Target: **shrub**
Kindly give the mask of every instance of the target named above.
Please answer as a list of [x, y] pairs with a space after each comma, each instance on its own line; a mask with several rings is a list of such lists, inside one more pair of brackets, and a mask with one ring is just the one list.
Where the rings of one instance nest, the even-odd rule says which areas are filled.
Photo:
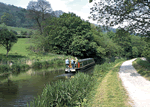
[[9, 65], [0, 65], [0, 73], [8, 72], [10, 69]]
[[30, 66], [26, 64], [22, 64], [20, 67], [21, 71], [25, 71], [29, 69], [30, 67]]
[[60, 60], [56, 60], [54, 63], [58, 65], [65, 63], [63, 62], [65, 61], [58, 59]]
[[36, 69], [37, 68], [42, 68], [42, 62], [36, 61], [38, 62], [34, 62], [32, 65], [32, 67]]
[[31, 31], [30, 30], [29, 35], [33, 35], [33, 32]]
[[48, 61], [44, 61], [43, 63], [42, 61], [42, 68], [46, 68], [50, 66]]
[[21, 67], [19, 64], [13, 64], [11, 67], [12, 73], [18, 73], [16, 74], [20, 73]]

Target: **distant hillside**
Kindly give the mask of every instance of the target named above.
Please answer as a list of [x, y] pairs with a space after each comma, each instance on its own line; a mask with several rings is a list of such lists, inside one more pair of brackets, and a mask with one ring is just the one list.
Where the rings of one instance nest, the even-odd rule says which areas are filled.
[[[12, 5], [8, 5], [4, 3], [0, 2], [0, 24], [1, 22], [1, 16], [5, 15], [4, 14], [4, 13], [8, 13], [12, 15], [13, 22], [12, 25], [8, 25], [11, 26], [18, 27], [31, 28], [33, 27], [35, 23], [34, 20], [28, 19], [27, 20], [26, 15], [28, 11], [26, 9]], [[53, 15], [57, 17], [58, 17], [64, 13], [63, 11], [59, 10], [55, 11], [53, 11], [52, 14]]]

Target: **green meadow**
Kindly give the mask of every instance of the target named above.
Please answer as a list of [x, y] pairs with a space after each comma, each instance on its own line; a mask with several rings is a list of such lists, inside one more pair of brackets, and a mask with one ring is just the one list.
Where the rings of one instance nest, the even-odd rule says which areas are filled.
[[55, 58], [59, 58], [63, 59], [62, 58], [70, 57], [72, 56], [59, 55], [50, 53], [46, 54], [38, 54], [30, 51], [25, 48], [29, 47], [30, 45], [34, 45], [30, 40], [30, 38], [18, 38], [18, 39], [17, 43], [14, 44], [11, 50], [8, 54], [8, 59], [6, 56], [6, 52], [7, 52], [5, 48], [2, 46], [0, 48], [0, 59], [15, 60], [21, 59], [22, 58], [34, 60], [33, 59], [39, 60], [37, 61], [51, 59]]

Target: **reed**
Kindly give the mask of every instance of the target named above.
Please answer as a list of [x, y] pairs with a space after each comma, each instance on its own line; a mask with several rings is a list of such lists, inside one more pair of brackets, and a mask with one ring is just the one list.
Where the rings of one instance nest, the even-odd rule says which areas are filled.
[[[45, 88], [43, 90], [42, 95], [41, 95], [36, 98], [31, 102], [30, 103], [30, 107], [47, 107], [60, 106], [58, 107], [65, 106], [76, 106], [80, 105], [84, 98], [92, 88], [91, 89], [92, 84], [92, 78], [88, 75], [83, 73], [79, 73], [75, 75], [74, 78], [68, 79], [64, 81], [60, 80], [52, 83], [51, 84], [47, 84]], [[91, 82], [89, 82], [90, 80]]]

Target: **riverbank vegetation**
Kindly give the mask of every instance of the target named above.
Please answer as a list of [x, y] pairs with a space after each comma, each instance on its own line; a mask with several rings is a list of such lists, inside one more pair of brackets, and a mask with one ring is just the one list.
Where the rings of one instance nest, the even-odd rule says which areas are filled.
[[145, 77], [144, 78], [148, 79], [149, 81], [150, 79], [150, 63], [147, 61], [142, 60], [139, 58], [138, 58], [134, 61], [132, 62], [134, 63], [132, 63], [137, 72], [141, 75]]
[[[118, 81], [119, 78], [117, 74], [122, 63], [126, 59], [117, 59], [116, 61], [109, 64], [110, 63], [105, 63], [101, 65], [96, 65], [94, 68], [93, 74], [91, 75], [90, 75], [83, 73], [80, 72], [75, 75], [74, 78], [71, 78], [64, 81], [57, 81], [53, 83], [47, 84], [45, 88], [43, 90], [42, 94], [40, 95], [27, 105], [29, 106], [30, 104], [30, 107], [41, 107], [41, 106], [45, 107], [50, 106], [48, 107], [59, 106], [84, 106], [90, 107], [91, 101], [97, 101], [93, 103], [95, 104], [98, 103], [96, 98], [93, 99], [93, 96], [98, 95], [102, 96], [100, 95], [104, 94], [109, 96], [104, 98], [106, 98], [107, 102], [103, 103], [100, 104], [104, 105], [112, 105], [112, 107], [114, 107], [114, 104], [118, 103], [118, 106], [124, 106], [128, 105], [127, 98], [125, 91], [121, 85], [121, 81], [120, 80]], [[108, 91], [107, 89], [106, 93], [103, 93], [103, 90], [105, 90], [103, 86], [107, 86], [108, 84], [110, 85]], [[104, 89], [97, 92], [96, 88], [97, 89], [100, 87]], [[107, 82], [107, 83], [102, 82], [104, 81]], [[112, 84], [116, 83], [115, 84], [115, 85]], [[109, 77], [111, 78], [106, 78]], [[110, 80], [105, 80], [108, 79]], [[101, 84], [102, 84], [104, 85], [100, 85]]]

